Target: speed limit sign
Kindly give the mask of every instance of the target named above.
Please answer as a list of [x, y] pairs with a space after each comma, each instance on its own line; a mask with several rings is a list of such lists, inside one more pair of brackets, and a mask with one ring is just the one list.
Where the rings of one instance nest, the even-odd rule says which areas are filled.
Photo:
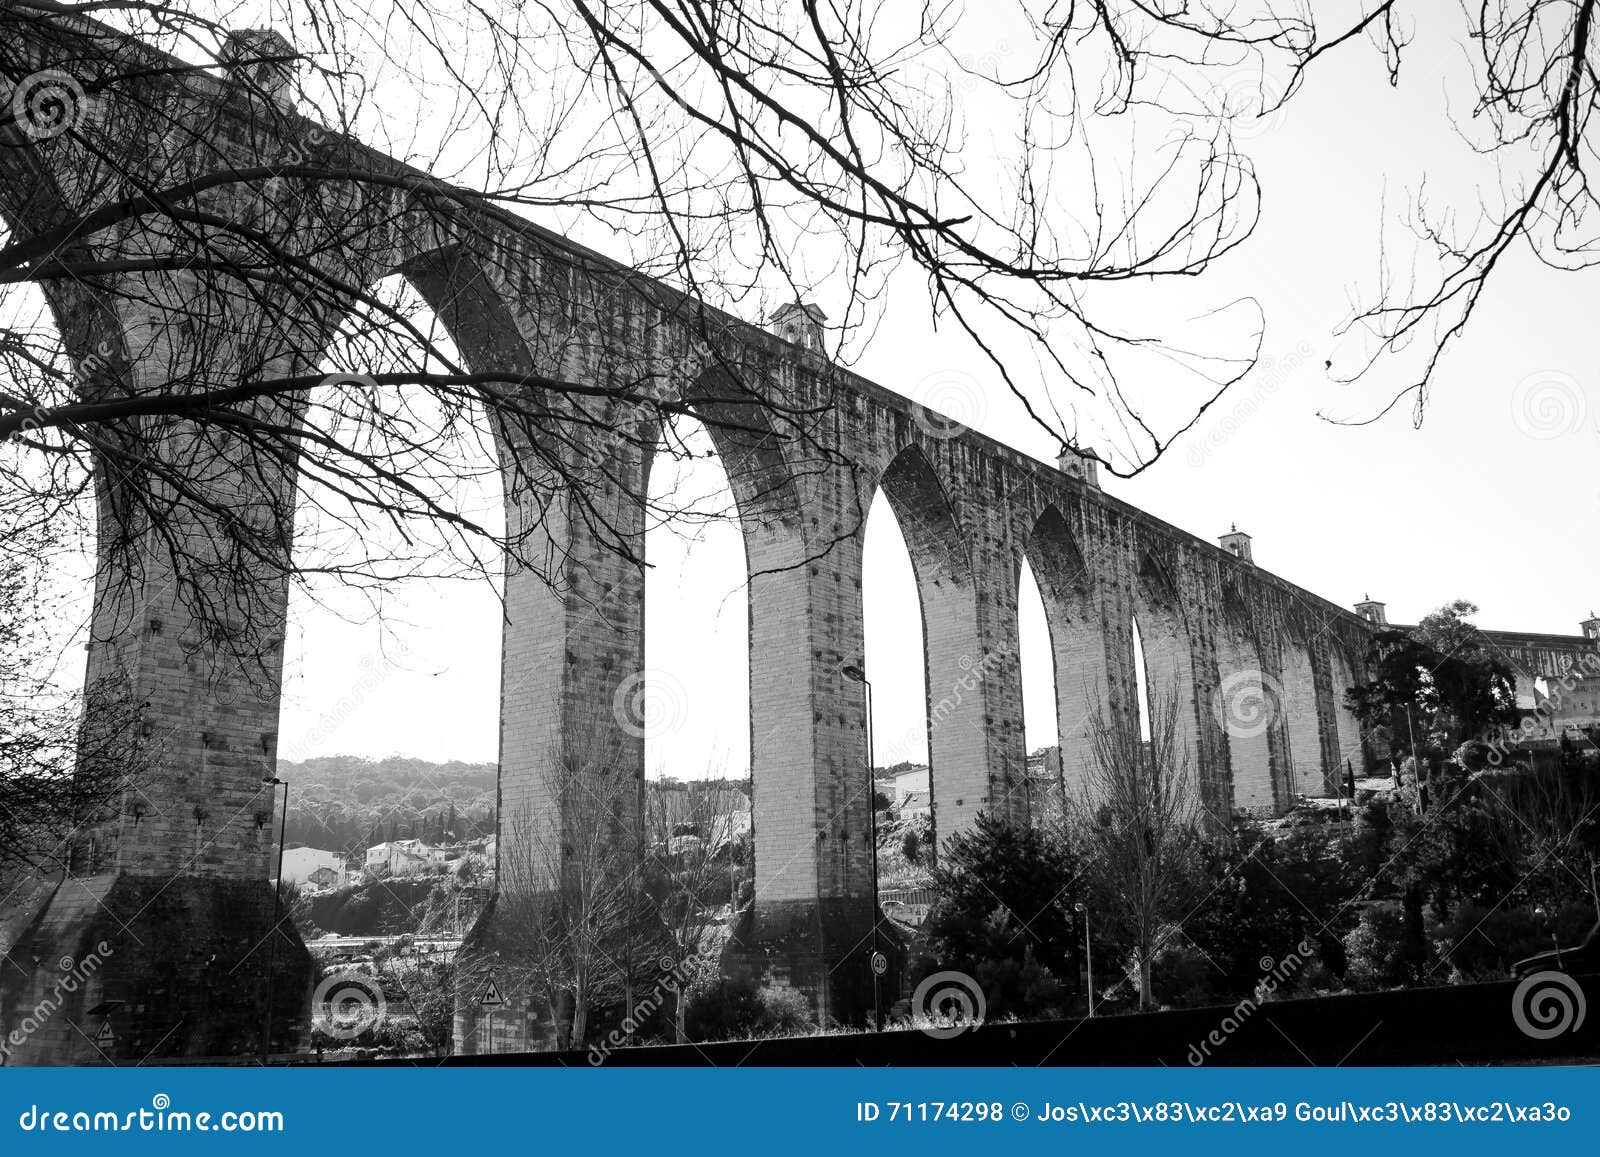
[[882, 976], [888, 971], [888, 959], [886, 955], [880, 951], [874, 951], [871, 956], [870, 961], [872, 970], [875, 975]]

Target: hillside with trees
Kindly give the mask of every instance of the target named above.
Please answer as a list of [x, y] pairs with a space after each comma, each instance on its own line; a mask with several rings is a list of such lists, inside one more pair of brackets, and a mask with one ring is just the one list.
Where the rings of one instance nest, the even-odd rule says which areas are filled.
[[356, 756], [339, 755], [278, 763], [277, 774], [291, 784], [285, 843], [354, 853], [387, 840], [417, 838], [435, 844], [457, 842], [495, 834], [496, 767], [493, 763], [434, 762], [399, 756], [373, 760]]

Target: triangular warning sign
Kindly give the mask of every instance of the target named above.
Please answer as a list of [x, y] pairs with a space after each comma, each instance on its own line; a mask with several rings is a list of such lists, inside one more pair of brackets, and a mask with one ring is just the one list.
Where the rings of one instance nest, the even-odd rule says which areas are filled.
[[102, 1024], [96, 1034], [94, 1040], [95, 1044], [103, 1046], [114, 1044], [116, 1037], [109, 1020]]
[[481, 1006], [497, 1006], [506, 1003], [497, 986], [495, 980], [491, 977], [488, 981], [478, 1001]]

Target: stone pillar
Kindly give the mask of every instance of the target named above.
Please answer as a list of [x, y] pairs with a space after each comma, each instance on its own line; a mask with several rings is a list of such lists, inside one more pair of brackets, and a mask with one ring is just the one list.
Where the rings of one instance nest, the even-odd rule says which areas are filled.
[[[1192, 792], [1208, 817], [1228, 816], [1231, 805], [1226, 740], [1211, 706], [1217, 686], [1211, 637], [1200, 630], [1202, 602], [1186, 573], [1168, 569], [1180, 560], [1157, 565], [1141, 540], [1138, 526], [1109, 527], [1102, 541], [1090, 544], [1085, 552], [1099, 582], [1106, 678], [1105, 704], [1111, 718], [1126, 727], [1140, 729], [1141, 695], [1152, 695], [1162, 702], [1176, 695], [1176, 744], [1186, 755]], [[1133, 626], [1138, 621], [1147, 684], [1141, 688], [1137, 674]]]
[[[555, 888], [580, 857], [586, 869], [636, 874], [643, 858], [644, 736], [652, 723], [650, 673], [643, 668], [643, 548], [642, 467], [632, 448], [601, 447], [574, 471], [590, 474], [581, 500], [531, 472], [529, 455], [517, 470], [515, 446], [502, 446], [508, 529], [525, 562], [507, 560], [502, 657], [496, 892], [464, 940], [457, 967], [455, 1049], [464, 1055], [548, 1043], [551, 1035], [546, 994], [539, 982], [542, 945], [528, 918], [538, 895]], [[606, 830], [618, 858], [597, 864], [592, 832]], [[482, 1003], [492, 984], [504, 1003]], [[497, 1045], [486, 1040], [491, 1021]]]
[[[978, 727], [984, 740], [982, 784], [950, 784], [954, 806], [939, 815], [944, 825], [938, 830], [941, 838], [963, 829], [980, 810], [1009, 822], [1030, 823], [1035, 803], [1027, 776], [1018, 619], [1018, 593], [1020, 558], [1009, 551], [980, 552], [976, 577], [977, 649], [956, 656], [957, 682], [946, 692], [952, 700], [974, 704], [967, 715], [969, 725]], [[982, 790], [976, 805], [966, 793], [979, 785]], [[930, 713], [940, 705], [930, 685]], [[937, 777], [933, 797], [937, 810], [940, 798]], [[946, 760], [946, 773], [958, 766]]]
[[1298, 794], [1317, 796], [1325, 795], [1325, 777], [1314, 673], [1308, 651], [1287, 637], [1280, 640], [1281, 667], [1279, 700], [1285, 743], [1284, 775], [1280, 776], [1284, 791], [1283, 803], [1290, 806]]
[[[1107, 583], [1100, 605], [1099, 660], [1106, 681], [1102, 694], [1109, 724], [1139, 731], [1141, 725], [1141, 699], [1145, 690], [1139, 683], [1133, 627], [1136, 606], [1121, 581]], [[1087, 793], [1097, 772], [1089, 736], [1081, 689], [1063, 690], [1058, 672], [1058, 696], [1061, 700], [1063, 743], [1063, 771], [1067, 792], [1074, 797]], [[1069, 702], [1081, 721], [1076, 752], [1068, 752], [1067, 709]], [[1118, 576], [1120, 568], [1114, 568], [1109, 575]]]
[[1131, 527], [1123, 559], [1131, 613], [1139, 615], [1149, 685], [1164, 698], [1176, 687], [1178, 740], [1188, 754], [1190, 773], [1200, 806], [1212, 822], [1226, 823], [1234, 805], [1226, 734], [1214, 705], [1220, 693], [1216, 635], [1211, 625], [1217, 620], [1221, 597], [1190, 554], [1161, 539], [1141, 540], [1146, 531]]
[[952, 509], [950, 486], [960, 486], [961, 478], [941, 478], [919, 444], [905, 445], [885, 470], [880, 484], [902, 529], [915, 576], [922, 610], [933, 815], [937, 841], [969, 826], [980, 811], [990, 811], [1009, 819], [1024, 813], [1020, 681], [1016, 639], [1017, 560], [999, 521], [1003, 515], [968, 501], [969, 525], [958, 525]]
[[[840, 674], [844, 665], [863, 663], [860, 636], [860, 552], [855, 543], [841, 543], [822, 566], [807, 566], [803, 538], [798, 527], [766, 526], [752, 520], [742, 526], [749, 569], [749, 651], [751, 759], [756, 818], [755, 901], [769, 927], [779, 920], [779, 910], [792, 905], [813, 906], [825, 880], [827, 893], [866, 895], [861, 872], [852, 872], [838, 841], [824, 850], [833, 815], [842, 805], [845, 827], [854, 818], [858, 830], [867, 814], [851, 807], [867, 790], [865, 712], [855, 703], [866, 691]], [[833, 607], [833, 631], [813, 631], [814, 609], [818, 604]]]
[[800, 989], [811, 997], [820, 1016], [860, 1024], [873, 1005], [873, 921], [880, 921], [877, 943], [891, 963], [880, 983], [889, 1002], [898, 991], [903, 947], [877, 910], [872, 877], [866, 690], [843, 674], [844, 667], [864, 665], [861, 591], [862, 555], [853, 478], [844, 468], [820, 467], [793, 481], [795, 516], [781, 509], [752, 514], [741, 508], [751, 584], [749, 608], [755, 894], [753, 908], [743, 913], [726, 961], [731, 970]]
[[[1317, 794], [1333, 798], [1344, 794], [1345, 756], [1341, 749], [1338, 712], [1344, 690], [1335, 686], [1331, 659], [1326, 641], [1319, 637], [1313, 640], [1308, 650], [1313, 687], [1313, 702], [1317, 728], [1321, 775], [1316, 780]], [[1354, 770], [1361, 771], [1361, 756], [1357, 753], [1350, 757]], [[1302, 773], [1302, 790], [1311, 791], [1311, 786]]]
[[1539, 705], [1539, 697], [1534, 674], [1520, 667], [1513, 669], [1515, 704], [1518, 709], [1524, 711], [1535, 711]]
[[971, 684], [981, 681], [986, 658], [977, 619], [975, 583], [971, 576], [937, 572], [925, 559], [920, 562], [912, 553], [924, 625], [924, 653], [932, 810], [936, 840], [942, 840], [970, 823], [977, 813], [989, 804], [991, 770], [981, 694]]
[[1274, 814], [1277, 809], [1277, 784], [1270, 735], [1278, 709], [1269, 686], [1265, 683], [1257, 649], [1241, 627], [1224, 623], [1217, 656], [1219, 681], [1214, 706], [1226, 737], [1235, 806], [1259, 814]]
[[[1102, 649], [1106, 682], [1105, 701], [1110, 720], [1122, 726], [1140, 728], [1141, 690], [1138, 679], [1133, 632], [1134, 604], [1121, 590], [1108, 594], [1103, 602], [1100, 641]], [[1083, 760], [1079, 760], [1080, 770], [1092, 754], [1085, 750]]]
[[1351, 667], [1336, 643], [1327, 643], [1326, 650], [1328, 655], [1332, 682], [1331, 692], [1334, 726], [1337, 737], [1338, 765], [1342, 771], [1345, 761], [1351, 762], [1357, 775], [1372, 774], [1375, 768], [1359, 722], [1346, 704], [1345, 693], [1354, 681]]
[[1178, 612], [1147, 605], [1139, 607], [1138, 621], [1144, 652], [1145, 671], [1150, 696], [1160, 704], [1172, 697], [1176, 699], [1176, 742], [1188, 751], [1192, 774], [1199, 780], [1202, 759], [1201, 716], [1209, 707], [1209, 698], [1201, 700], [1196, 683], [1196, 669], [1193, 640]]
[[[255, 1053], [263, 1045], [268, 985], [273, 994], [269, 1050], [291, 1050], [304, 1036], [312, 964], [288, 918], [277, 919], [270, 877], [277, 849], [274, 775], [294, 480], [278, 460], [254, 454], [236, 439], [177, 420], [146, 419], [150, 455], [191, 490], [179, 497], [154, 469], [135, 481], [122, 476], [127, 464], [103, 463], [98, 483], [100, 558], [85, 677], [91, 702], [111, 689], [143, 707], [138, 751], [121, 797], [81, 824], [74, 837], [69, 869], [0, 960], [0, 1035], [33, 1023], [6, 1061], [13, 1064], [107, 1063]], [[223, 314], [209, 333], [198, 334], [151, 307], [128, 325], [120, 368], [137, 391], [234, 380], [239, 362], [231, 342], [251, 324]], [[195, 287], [152, 282], [143, 300], [197, 301]], [[292, 408], [265, 401], [263, 419], [293, 423]], [[132, 494], [143, 494], [161, 514], [154, 524]]]
[[1257, 645], [1261, 663], [1260, 676], [1264, 694], [1264, 703], [1270, 719], [1267, 735], [1273, 800], [1273, 815], [1283, 815], [1294, 805], [1296, 798], [1293, 739], [1291, 735], [1291, 715], [1285, 699], [1286, 672], [1282, 639], [1274, 636], [1269, 643]]

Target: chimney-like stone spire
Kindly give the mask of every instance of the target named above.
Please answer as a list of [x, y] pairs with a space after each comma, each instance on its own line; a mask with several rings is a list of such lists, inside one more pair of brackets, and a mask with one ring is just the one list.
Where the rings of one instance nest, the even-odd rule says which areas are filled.
[[220, 55], [233, 81], [273, 104], [285, 114], [293, 110], [297, 51], [282, 34], [270, 29], [243, 29], [228, 32]]
[[1368, 594], [1362, 601], [1357, 603], [1355, 608], [1360, 615], [1370, 623], [1379, 626], [1388, 626], [1385, 608], [1385, 603], [1371, 599]]
[[1101, 489], [1098, 473], [1098, 460], [1065, 445], [1058, 454], [1057, 467], [1061, 472], [1096, 490]]
[[824, 325], [827, 320], [825, 313], [818, 307], [812, 304], [796, 301], [778, 307], [768, 317], [768, 327], [770, 332], [810, 353], [825, 356]]
[[1236, 522], [1228, 533], [1219, 537], [1220, 545], [1241, 560], [1248, 563], [1253, 563], [1253, 559], [1250, 534], [1238, 531]]

